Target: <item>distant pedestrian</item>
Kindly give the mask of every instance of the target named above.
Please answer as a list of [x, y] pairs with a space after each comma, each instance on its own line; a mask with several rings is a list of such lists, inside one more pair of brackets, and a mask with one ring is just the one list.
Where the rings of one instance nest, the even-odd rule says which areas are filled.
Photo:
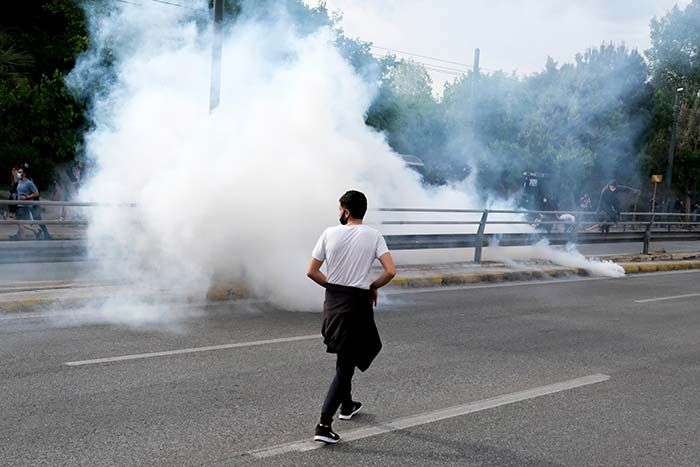
[[[15, 165], [11, 168], [10, 183], [10, 187], [9, 191], [8, 200], [11, 201], [17, 200], [17, 187], [19, 182], [19, 178], [17, 172], [20, 167]], [[17, 204], [9, 204], [6, 209], [3, 213], [3, 220], [11, 220], [15, 218], [17, 209]], [[16, 233], [9, 237], [10, 240], [16, 240], [20, 238], [20, 229], [18, 224]]]
[[[352, 400], [351, 385], [355, 367], [365, 372], [381, 349], [382, 345], [374, 320], [373, 304], [377, 304], [377, 290], [390, 282], [396, 273], [393, 261], [384, 239], [380, 232], [363, 224], [363, 219], [367, 209], [367, 199], [363, 193], [356, 191], [347, 191], [339, 200], [340, 226], [332, 227], [325, 230], [314, 248], [307, 276], [326, 289], [323, 316], [322, 333], [327, 352], [337, 354], [336, 373], [323, 404], [319, 423], [316, 427], [314, 440], [330, 444], [338, 443], [340, 436], [332, 430], [333, 417], [340, 407], [340, 420], [349, 420], [360, 411], [362, 404]], [[385, 270], [373, 283], [370, 277], [370, 268], [377, 258]], [[326, 276], [319, 269], [326, 262]]]
[[600, 232], [609, 234], [610, 226], [618, 222], [621, 210], [621, 193], [628, 191], [639, 193], [640, 190], [618, 184], [616, 179], [612, 179], [602, 190], [598, 205], [597, 211], [601, 217]]
[[586, 192], [580, 197], [579, 202], [579, 209], [582, 211], [588, 211], [592, 209], [592, 202], [590, 197], [588, 193]]
[[[40, 194], [34, 182], [28, 178], [24, 168], [20, 167], [17, 171], [19, 181], [17, 189], [18, 200], [37, 201], [40, 199]], [[41, 220], [41, 207], [23, 204], [18, 204], [16, 218], [19, 220]], [[29, 228], [34, 234], [37, 239], [41, 238], [42, 234], [45, 239], [50, 239], [51, 237], [45, 224], [39, 224], [39, 230], [35, 231]]]

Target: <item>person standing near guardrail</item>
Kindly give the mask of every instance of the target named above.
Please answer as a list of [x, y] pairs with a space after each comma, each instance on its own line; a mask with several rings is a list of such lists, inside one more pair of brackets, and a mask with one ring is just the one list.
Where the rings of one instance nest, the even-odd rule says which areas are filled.
[[[18, 200], [38, 201], [41, 196], [34, 182], [28, 178], [24, 168], [18, 168], [17, 175], [19, 180], [17, 188], [17, 192]], [[18, 204], [16, 216], [17, 220], [41, 220], [41, 206], [35, 206]], [[43, 232], [44, 239], [50, 239], [51, 237], [45, 224], [39, 224], [39, 229], [35, 232], [30, 228], [38, 240]]]
[[[19, 166], [12, 166], [11, 173], [10, 188], [8, 198], [9, 201], [17, 200], [17, 188], [19, 180], [17, 173]], [[3, 214], [3, 219], [8, 220], [16, 216], [17, 209], [17, 205], [11, 204], [7, 206], [7, 210]], [[18, 240], [20, 237], [20, 228], [17, 224], [17, 232], [9, 237], [10, 240]]]
[[609, 233], [610, 226], [618, 222], [621, 209], [621, 193], [630, 191], [638, 194], [640, 190], [622, 185], [618, 185], [616, 179], [612, 179], [602, 190], [598, 205], [597, 211], [601, 216], [601, 220], [600, 229], [601, 233]]
[[[328, 352], [337, 354], [336, 373], [328, 391], [322, 407], [320, 420], [315, 430], [314, 440], [330, 444], [338, 443], [340, 436], [331, 428], [335, 412], [340, 408], [339, 420], [349, 420], [360, 411], [362, 404], [352, 400], [351, 383], [355, 368], [366, 371], [383, 346], [374, 321], [373, 305], [377, 304], [377, 290], [390, 282], [395, 275], [396, 271], [392, 258], [382, 234], [376, 230], [363, 224], [363, 219], [367, 209], [367, 199], [363, 193], [352, 190], [345, 193], [339, 200], [340, 225], [325, 230], [314, 248], [307, 276], [326, 289], [323, 314], [322, 334]], [[374, 282], [370, 277], [370, 268], [377, 258], [385, 270]], [[326, 262], [326, 276], [319, 269]]]

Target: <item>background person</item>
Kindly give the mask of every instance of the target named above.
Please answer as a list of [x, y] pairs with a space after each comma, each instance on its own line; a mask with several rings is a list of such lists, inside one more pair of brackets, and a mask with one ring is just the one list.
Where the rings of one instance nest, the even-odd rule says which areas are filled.
[[[8, 200], [17, 200], [17, 187], [19, 182], [19, 178], [17, 174], [19, 167], [16, 165], [12, 167], [11, 172], [10, 186]], [[3, 219], [8, 220], [15, 218], [17, 208], [17, 204], [12, 204], [7, 206], [7, 210], [3, 212]], [[9, 237], [12, 241], [20, 238], [20, 228], [17, 224], [17, 232]]]
[[630, 192], [639, 193], [640, 190], [617, 184], [616, 179], [613, 179], [602, 189], [597, 210], [601, 218], [600, 229], [602, 233], [609, 233], [610, 226], [618, 222], [621, 210], [621, 197], [623, 192]]
[[[38, 201], [41, 196], [34, 182], [28, 178], [24, 168], [19, 168], [17, 172], [19, 180], [17, 188], [17, 192], [18, 200]], [[16, 216], [18, 220], [41, 220], [41, 206], [36, 206], [18, 204], [17, 212]], [[43, 235], [46, 240], [51, 238], [48, 230], [44, 224], [39, 224], [39, 229], [35, 231], [28, 227], [29, 230], [32, 231], [37, 239]]]

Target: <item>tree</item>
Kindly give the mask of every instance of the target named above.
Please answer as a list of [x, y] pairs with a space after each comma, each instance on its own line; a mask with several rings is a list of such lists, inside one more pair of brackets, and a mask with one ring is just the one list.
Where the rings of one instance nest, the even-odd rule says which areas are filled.
[[30, 53], [21, 50], [17, 50], [9, 34], [0, 31], [0, 81], [16, 83], [22, 80], [27, 79], [29, 70], [34, 67], [35, 62], [34, 58]]
[[9, 169], [10, 165], [24, 162], [29, 163], [31, 175], [40, 186], [46, 187], [51, 180], [54, 163], [71, 160], [79, 150], [85, 123], [83, 104], [68, 91], [63, 81], [63, 74], [73, 68], [77, 55], [87, 47], [87, 33], [85, 16], [77, 0], [48, 0], [44, 1], [4, 2], [0, 5], [0, 170]]
[[649, 60], [652, 75], [657, 87], [666, 87], [675, 89], [677, 85], [684, 84], [696, 88], [700, 82], [700, 30], [700, 0], [694, 0], [682, 10], [676, 5], [661, 19], [653, 18], [651, 22], [651, 48], [645, 52]]
[[651, 23], [651, 48], [646, 51], [652, 74], [654, 113], [652, 128], [653, 134], [645, 154], [645, 167], [658, 173], [664, 173], [667, 162], [670, 140], [670, 131], [673, 118], [675, 94], [678, 87], [683, 87], [685, 91], [682, 95], [678, 124], [678, 137], [676, 158], [674, 162], [673, 180], [674, 188], [688, 198], [699, 190], [698, 186], [700, 175], [697, 170], [700, 133], [700, 64], [700, 0], [694, 0], [682, 10], [676, 6], [660, 19], [654, 18]]

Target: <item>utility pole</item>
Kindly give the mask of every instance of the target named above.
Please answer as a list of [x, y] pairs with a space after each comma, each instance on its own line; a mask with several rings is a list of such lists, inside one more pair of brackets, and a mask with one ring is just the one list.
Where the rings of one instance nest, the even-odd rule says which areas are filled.
[[210, 113], [219, 106], [220, 99], [221, 75], [221, 67], [223, 40], [223, 26], [224, 0], [214, 0], [214, 21], [212, 58], [211, 71], [210, 98]]
[[475, 138], [476, 116], [476, 95], [478, 86], [479, 72], [480, 49], [476, 48], [474, 52], [474, 58], [471, 77], [468, 114], [469, 122], [469, 126], [467, 130], [471, 144], [472, 142], [472, 150], [476, 147], [473, 143]]
[[678, 116], [680, 105], [680, 95], [685, 91], [684, 87], [678, 87], [676, 90], [675, 97], [671, 135], [666, 174], [666, 193], [667, 199], [666, 212], [671, 212], [673, 206], [672, 187], [672, 181], [673, 165], [676, 142], [676, 137], [678, 121]]
[[471, 90], [472, 96], [473, 98], [475, 95], [477, 86], [477, 82], [479, 78], [480, 56], [480, 49], [476, 48], [474, 52], [473, 70]]

